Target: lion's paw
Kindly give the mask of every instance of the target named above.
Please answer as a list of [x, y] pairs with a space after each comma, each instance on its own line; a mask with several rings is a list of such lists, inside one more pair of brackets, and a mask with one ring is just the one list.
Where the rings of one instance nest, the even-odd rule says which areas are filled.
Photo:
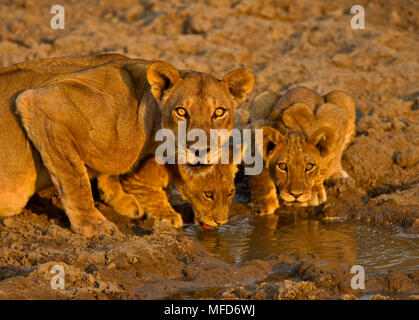
[[113, 223], [107, 220], [99, 211], [93, 213], [93, 214], [85, 216], [81, 220], [76, 222], [72, 221], [71, 226], [72, 230], [77, 233], [81, 234], [88, 238], [92, 238], [104, 235], [115, 235], [120, 233], [118, 227]]
[[168, 223], [170, 225], [175, 228], [179, 228], [183, 226], [183, 221], [182, 216], [178, 213], [174, 214], [158, 216], [154, 216], [154, 224], [156, 224], [162, 221], [164, 221]]
[[126, 216], [135, 219], [141, 218], [144, 214], [144, 210], [143, 209], [134, 195], [130, 194], [125, 194], [122, 196], [118, 197], [118, 199], [114, 199], [109, 203], [116, 212], [124, 216]]

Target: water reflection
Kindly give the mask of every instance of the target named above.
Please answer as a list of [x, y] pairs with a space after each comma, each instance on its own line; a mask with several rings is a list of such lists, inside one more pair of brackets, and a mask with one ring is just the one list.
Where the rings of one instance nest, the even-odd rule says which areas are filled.
[[419, 269], [419, 239], [399, 236], [395, 231], [387, 227], [362, 225], [354, 222], [323, 222], [315, 220], [284, 221], [277, 216], [258, 217], [252, 216], [231, 221], [229, 224], [213, 230], [205, 230], [196, 226], [188, 226], [185, 231], [191, 237], [200, 241], [210, 252], [231, 263], [240, 264], [248, 260], [265, 258], [272, 254], [287, 253], [285, 254], [316, 253], [321, 259], [330, 263], [330, 267], [336, 267], [345, 264], [349, 265], [360, 264], [366, 267], [375, 267], [384, 269], [403, 270]]

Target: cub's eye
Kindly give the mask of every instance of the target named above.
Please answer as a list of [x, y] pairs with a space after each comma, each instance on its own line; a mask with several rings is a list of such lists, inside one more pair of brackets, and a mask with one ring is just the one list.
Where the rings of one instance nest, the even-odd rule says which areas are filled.
[[175, 110], [177, 116], [182, 117], [182, 118], [186, 117], [187, 113], [187, 111], [182, 107], [177, 107]]
[[287, 165], [284, 163], [282, 162], [277, 164], [277, 168], [278, 168], [283, 171], [286, 171], [287, 169]]
[[315, 165], [316, 164], [308, 163], [306, 166], [306, 171], [310, 171], [314, 169]]
[[221, 108], [217, 108], [214, 113], [215, 117], [221, 117], [225, 114], [226, 110], [225, 109], [220, 107]]
[[233, 191], [232, 189], [228, 195], [228, 197], [230, 197], [234, 195], [235, 193], [235, 189], [233, 189]]
[[210, 191], [206, 191], [205, 193], [204, 191], [204, 197], [208, 199], [213, 200], [214, 198], [214, 193]]

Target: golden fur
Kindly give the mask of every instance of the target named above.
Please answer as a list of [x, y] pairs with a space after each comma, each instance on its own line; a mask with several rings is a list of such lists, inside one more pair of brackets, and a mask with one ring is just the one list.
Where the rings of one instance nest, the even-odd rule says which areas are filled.
[[312, 90], [302, 87], [298, 87], [289, 91], [277, 101], [270, 114], [265, 126], [260, 127], [264, 130], [264, 149], [263, 154], [265, 166], [260, 176], [250, 176], [250, 184], [252, 201], [251, 205], [255, 211], [261, 214], [272, 214], [279, 206], [279, 199], [283, 201], [288, 205], [311, 206], [316, 206], [326, 201], [326, 193], [323, 183], [330, 178], [345, 178], [349, 175], [342, 169], [341, 162], [342, 154], [353, 138], [355, 133], [355, 103], [349, 95], [341, 91], [333, 91], [322, 97]]
[[165, 221], [175, 227], [181, 227], [183, 223], [181, 215], [174, 210], [169, 201], [165, 190], [172, 184], [176, 188], [183, 200], [191, 204], [194, 214], [195, 223], [214, 227], [227, 223], [229, 211], [235, 192], [234, 179], [238, 167], [233, 164], [220, 164], [199, 166], [185, 165], [159, 165], [154, 157], [152, 156], [141, 162], [136, 172], [121, 176], [122, 188], [119, 183], [112, 185], [117, 177], [111, 178], [103, 176], [98, 178], [98, 187], [101, 192], [102, 199], [121, 214], [135, 217], [137, 213], [135, 207], [120, 201], [125, 197], [134, 197], [148, 217], [153, 217], [155, 222], [160, 221]]
[[[230, 72], [221, 81], [206, 73], [190, 72], [180, 72], [166, 62], [154, 62], [117, 55], [106, 55], [82, 58], [57, 58], [23, 63], [0, 70], [0, 175], [0, 216], [8, 216], [20, 213], [33, 194], [53, 183], [59, 191], [65, 211], [70, 221], [72, 230], [90, 237], [103, 233], [112, 233], [118, 230], [95, 208], [89, 179], [103, 175], [112, 176], [123, 174], [135, 169], [141, 159], [154, 152], [156, 145], [154, 138], [156, 131], [161, 127], [173, 129], [179, 119], [173, 114], [176, 106], [181, 105], [188, 111], [187, 130], [198, 127], [207, 131], [211, 128], [233, 128], [234, 109], [253, 88], [253, 75], [241, 68]], [[227, 110], [222, 118], [213, 117], [214, 109], [219, 106]], [[132, 203], [132, 198], [123, 200]]]

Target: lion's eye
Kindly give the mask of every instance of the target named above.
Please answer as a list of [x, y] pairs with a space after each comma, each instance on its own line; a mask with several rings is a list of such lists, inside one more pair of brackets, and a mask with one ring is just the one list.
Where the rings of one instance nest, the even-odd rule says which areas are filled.
[[230, 192], [228, 195], [230, 197], [234, 195], [235, 193], [235, 189], [234, 189], [231, 191]]
[[182, 107], [177, 107], [175, 110], [175, 111], [177, 115], [178, 116], [183, 118], [186, 117], [187, 113], [187, 111]]
[[316, 164], [308, 163], [306, 166], [306, 171], [310, 171], [314, 169], [315, 165]]
[[221, 117], [225, 114], [226, 110], [223, 108], [220, 107], [216, 109], [214, 113], [215, 116], [217, 117]]
[[287, 165], [285, 163], [281, 162], [282, 163], [278, 163], [277, 166], [280, 170], [285, 171], [287, 170]]
[[214, 198], [214, 193], [210, 191], [206, 191], [205, 193], [204, 191], [204, 196], [205, 198], [213, 200]]

